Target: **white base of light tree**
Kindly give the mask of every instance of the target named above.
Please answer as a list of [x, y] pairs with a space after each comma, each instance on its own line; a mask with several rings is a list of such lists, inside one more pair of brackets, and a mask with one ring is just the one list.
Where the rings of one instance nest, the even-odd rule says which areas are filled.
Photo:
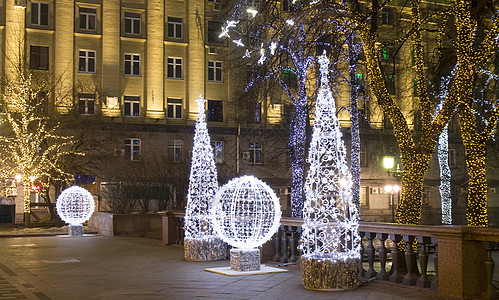
[[249, 271], [260, 270], [260, 249], [244, 249], [234, 248], [230, 250], [230, 265], [232, 270], [239, 271]]
[[80, 223], [80, 225], [68, 225], [68, 235], [71, 236], [83, 236], [83, 227]]
[[184, 256], [185, 260], [192, 261], [209, 261], [222, 260], [227, 258], [227, 244], [223, 240], [215, 236], [211, 235], [209, 236], [193, 238], [184, 238]]
[[308, 255], [303, 255], [300, 260], [302, 275], [302, 281], [304, 288], [312, 290], [335, 291], [343, 291], [357, 288], [360, 283], [360, 277], [361, 263], [360, 259], [351, 258], [339, 259], [334, 259], [325, 256], [323, 257]]

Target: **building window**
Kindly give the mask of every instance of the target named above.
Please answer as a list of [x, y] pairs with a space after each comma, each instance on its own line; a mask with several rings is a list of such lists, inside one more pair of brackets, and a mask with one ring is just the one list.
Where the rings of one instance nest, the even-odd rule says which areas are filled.
[[424, 186], [423, 188], [422, 197], [422, 205], [430, 206], [430, 191], [428, 186]]
[[173, 119], [181, 119], [182, 117], [182, 99], [167, 98], [167, 117]]
[[49, 49], [48, 47], [36, 46], [30, 46], [30, 69], [48, 70], [49, 68]]
[[359, 151], [359, 166], [362, 167], [367, 167], [367, 148], [364, 144], [364, 146], [361, 145]]
[[214, 157], [215, 163], [223, 163], [223, 141], [215, 141], [211, 143], [214, 153]]
[[82, 73], [95, 73], [95, 64], [96, 56], [95, 51], [87, 50], [80, 50], [79, 53], [79, 72]]
[[213, 121], [222, 122], [223, 120], [223, 102], [219, 100], [208, 100], [207, 103], [208, 106], [207, 111], [207, 117], [208, 121]]
[[385, 77], [385, 81], [387, 90], [390, 95], [395, 95], [395, 83], [394, 76], [390, 75], [386, 75]]
[[182, 18], [172, 17], [168, 17], [167, 30], [167, 37], [170, 38], [181, 39], [182, 37]]
[[390, 119], [387, 114], [384, 114], [384, 119], [383, 121], [385, 130], [386, 129], [393, 129], [393, 126], [391, 121], [390, 120]]
[[294, 69], [292, 68], [288, 68], [283, 70], [283, 79], [284, 85], [285, 83], [288, 88], [296, 88], [298, 85], [297, 77]]
[[96, 9], [81, 7], [79, 9], [79, 29], [84, 30], [91, 31], [95, 31], [96, 29]]
[[368, 198], [369, 192], [368, 194], [369, 188], [370, 187], [365, 186], [361, 186], [360, 189], [360, 195], [359, 193], [360, 199], [360, 205], [363, 206], [367, 206], [368, 204]]
[[261, 102], [252, 102], [248, 103], [248, 122], [257, 123], [261, 123], [262, 113], [262, 107]]
[[95, 95], [93, 94], [79, 94], [78, 97], [79, 114], [82, 115], [93, 115], [94, 113], [95, 99]]
[[172, 79], [182, 79], [182, 58], [168, 57], [167, 76], [167, 78]]
[[168, 156], [171, 161], [176, 162], [181, 162], [182, 160], [182, 149], [183, 141], [181, 140], [169, 140], [168, 143]]
[[290, 12], [290, 8], [291, 6], [289, 2], [289, 0], [283, 0], [282, 3], [282, 10], [285, 12]]
[[222, 62], [218, 61], [209, 61], [208, 64], [208, 81], [222, 82]]
[[125, 33], [129, 34], [140, 35], [141, 31], [141, 17], [139, 13], [135, 13], [125, 12]]
[[136, 161], [139, 160], [140, 156], [140, 152], [141, 140], [136, 138], [129, 138], [125, 139], [125, 154], [124, 156], [126, 160], [132, 160]]
[[31, 2], [31, 24], [33, 25], [44, 26], [48, 26], [49, 24], [49, 4], [47, 3]]
[[415, 77], [413, 80], [413, 93], [414, 97], [418, 97], [418, 81]]
[[218, 44], [222, 43], [222, 40], [218, 37], [221, 29], [222, 28], [222, 24], [221, 22], [217, 22], [209, 21], [208, 24], [208, 28], [207, 32], [208, 36], [207, 37], [207, 41], [210, 43], [218, 43]]
[[395, 52], [394, 51], [394, 47], [392, 46], [387, 46], [383, 48], [381, 52], [383, 60], [390, 61], [394, 59]]
[[136, 117], [140, 116], [140, 97], [138, 96], [124, 96], [124, 116], [132, 116]]
[[381, 18], [382, 16], [382, 24], [385, 25], [393, 25], [393, 13], [391, 9], [386, 7], [382, 9]]
[[249, 144], [249, 152], [250, 156], [249, 158], [249, 162], [253, 164], [261, 164], [262, 162], [262, 148], [260, 143], [259, 143], [254, 142]]
[[124, 62], [125, 68], [125, 75], [134, 76], [140, 76], [140, 55], [138, 54], [125, 54], [125, 64]]

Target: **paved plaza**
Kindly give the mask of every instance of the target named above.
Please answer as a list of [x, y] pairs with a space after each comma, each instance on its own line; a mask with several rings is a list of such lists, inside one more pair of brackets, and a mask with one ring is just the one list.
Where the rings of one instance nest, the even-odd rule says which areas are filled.
[[435, 295], [418, 288], [406, 288], [376, 281], [368, 283], [355, 290], [342, 292], [321, 292], [305, 290], [301, 284], [299, 268], [295, 265], [285, 266], [290, 271], [285, 273], [245, 276], [228, 276], [207, 272], [202, 269], [208, 268], [228, 266], [229, 261], [205, 262], [188, 262], [183, 260], [183, 248], [178, 246], [164, 246], [159, 241], [145, 238], [95, 236], [74, 238], [57, 236], [31, 237], [0, 237], [0, 299], [194, 299], [381, 299], [434, 299]]

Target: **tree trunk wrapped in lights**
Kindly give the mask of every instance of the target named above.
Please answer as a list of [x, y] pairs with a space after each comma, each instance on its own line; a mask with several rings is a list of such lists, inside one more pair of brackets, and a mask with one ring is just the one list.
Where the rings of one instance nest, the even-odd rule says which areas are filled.
[[200, 98], [196, 100], [198, 104], [198, 118], [196, 123], [189, 181], [185, 219], [185, 227], [184, 252], [186, 260], [195, 261], [207, 261], [225, 259], [227, 254], [227, 246], [221, 239], [214, 234], [211, 221], [210, 210], [216, 193], [218, 189], [218, 179], [212, 146], [211, 147], [205, 116], [205, 105], [206, 101], [200, 94]]
[[352, 202], [351, 187], [351, 175], [347, 165], [346, 152], [341, 133], [339, 121], [336, 115], [336, 108], [329, 85], [328, 76], [329, 61], [325, 55], [319, 57], [321, 81], [316, 103], [315, 117], [312, 138], [309, 150], [308, 160], [310, 167], [305, 184], [305, 191], [306, 197], [303, 212], [303, 229], [300, 247], [304, 254], [301, 259], [302, 281], [305, 288], [321, 290], [343, 290], [355, 288], [359, 285], [360, 273], [360, 238], [358, 232], [358, 213], [356, 205]]

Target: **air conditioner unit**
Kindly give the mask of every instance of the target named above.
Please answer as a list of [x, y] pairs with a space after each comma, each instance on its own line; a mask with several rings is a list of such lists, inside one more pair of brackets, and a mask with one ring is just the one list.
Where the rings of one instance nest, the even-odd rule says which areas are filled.
[[281, 188], [280, 191], [280, 195], [287, 195], [291, 193], [291, 188], [289, 187], [285, 187], [287, 188]]
[[221, 5], [217, 4], [214, 4], [213, 7], [213, 11], [217, 11], [217, 12], [221, 10]]
[[114, 154], [116, 157], [120, 157], [124, 156], [124, 149], [114, 149]]
[[371, 188], [371, 194], [376, 195], [378, 194], [378, 188]]
[[248, 152], [243, 152], [242, 155], [242, 159], [245, 160], [249, 160], [250, 158], [250, 153]]
[[6, 193], [8, 197], [9, 196], [16, 197], [17, 195], [17, 188], [11, 188], [7, 189]]
[[494, 187], [492, 187], [488, 189], [488, 193], [491, 194], [496, 194], [496, 188]]

